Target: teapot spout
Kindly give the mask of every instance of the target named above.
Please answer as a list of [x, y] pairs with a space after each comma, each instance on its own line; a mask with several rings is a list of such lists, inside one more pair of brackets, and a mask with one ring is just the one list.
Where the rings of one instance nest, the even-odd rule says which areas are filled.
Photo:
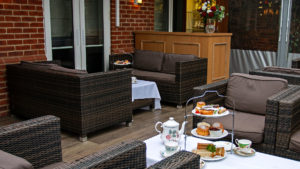
[[187, 122], [187, 121], [184, 121], [182, 124], [181, 128], [179, 132], [180, 137], [184, 132], [185, 130], [185, 126]]

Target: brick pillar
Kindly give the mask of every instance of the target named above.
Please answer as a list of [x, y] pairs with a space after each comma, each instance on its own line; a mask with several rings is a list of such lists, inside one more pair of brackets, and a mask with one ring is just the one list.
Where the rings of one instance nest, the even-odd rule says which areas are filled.
[[43, 12], [42, 4], [42, 0], [1, 0], [0, 3], [0, 117], [5, 115], [9, 112], [8, 99], [7, 87], [6, 82], [6, 77], [5, 73], [7, 64], [15, 64], [21, 61], [39, 61], [46, 60], [44, 42]]
[[133, 0], [120, 0], [120, 26], [118, 27], [115, 26], [116, 21], [115, 8], [115, 0], [111, 0], [111, 52], [115, 54], [122, 53], [132, 53], [134, 50], [134, 38], [133, 31], [154, 31], [154, 0], [143, 0], [143, 3], [140, 5], [135, 5]]

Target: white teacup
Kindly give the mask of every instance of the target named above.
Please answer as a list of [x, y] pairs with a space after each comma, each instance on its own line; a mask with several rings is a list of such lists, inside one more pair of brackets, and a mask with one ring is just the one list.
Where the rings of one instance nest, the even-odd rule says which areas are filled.
[[134, 75], [132, 78], [131, 76], [132, 82], [132, 83], [136, 83], [137, 79]]
[[164, 143], [165, 145], [166, 154], [173, 154], [177, 152], [179, 146], [178, 142], [170, 141]]
[[251, 149], [252, 141], [245, 139], [236, 139], [235, 141], [238, 146], [239, 147], [241, 152], [247, 153], [251, 153]]

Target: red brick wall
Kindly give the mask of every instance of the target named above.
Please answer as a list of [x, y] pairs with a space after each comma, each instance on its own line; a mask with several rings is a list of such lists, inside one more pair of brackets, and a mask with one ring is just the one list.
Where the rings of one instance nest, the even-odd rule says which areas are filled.
[[111, 53], [126, 53], [130, 52], [130, 53], [134, 51], [134, 38], [133, 31], [150, 31], [154, 30], [154, 0], [143, 0], [143, 3], [140, 5], [134, 5], [133, 0], [120, 0], [120, 26], [118, 27], [115, 26], [116, 22], [115, 17], [116, 17], [115, 12], [115, 0], [111, 0]]
[[5, 65], [18, 63], [23, 60], [28, 61], [37, 61], [46, 60], [44, 45], [44, 38], [43, 15], [42, 0], [0, 0], [0, 117], [7, 115], [9, 110], [7, 89], [5, 73]]

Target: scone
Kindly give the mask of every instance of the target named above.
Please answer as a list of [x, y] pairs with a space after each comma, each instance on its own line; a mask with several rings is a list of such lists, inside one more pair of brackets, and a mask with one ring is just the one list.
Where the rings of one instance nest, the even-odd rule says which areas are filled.
[[208, 136], [209, 134], [209, 130], [210, 124], [209, 124], [205, 122], [201, 122], [197, 124], [197, 128], [196, 131], [198, 135], [204, 136]]

